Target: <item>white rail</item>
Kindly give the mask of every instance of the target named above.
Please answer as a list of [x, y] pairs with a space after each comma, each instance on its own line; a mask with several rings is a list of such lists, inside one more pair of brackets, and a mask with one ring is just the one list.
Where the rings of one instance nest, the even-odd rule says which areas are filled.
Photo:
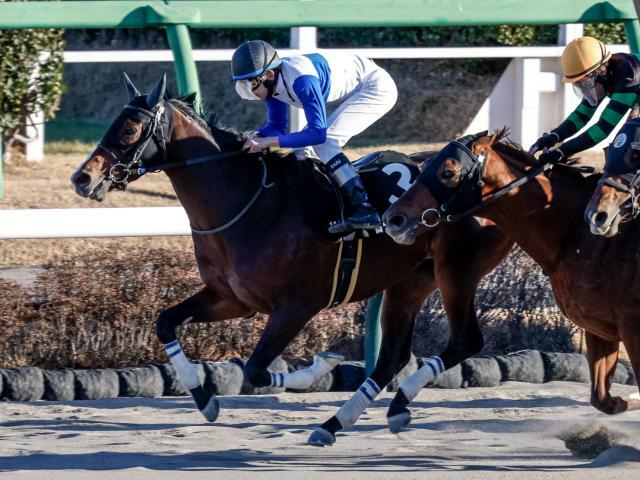
[[0, 239], [74, 238], [87, 237], [169, 236], [191, 234], [188, 218], [182, 207], [139, 207], [135, 208], [89, 208], [0, 210]]

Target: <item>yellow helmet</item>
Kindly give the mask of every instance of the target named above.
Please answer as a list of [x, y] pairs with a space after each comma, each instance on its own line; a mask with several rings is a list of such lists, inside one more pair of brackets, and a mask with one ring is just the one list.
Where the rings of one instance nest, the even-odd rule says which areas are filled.
[[587, 75], [595, 70], [609, 60], [611, 54], [603, 43], [597, 39], [588, 36], [585, 36], [572, 40], [565, 48], [562, 55], [562, 68], [564, 76], [561, 80], [565, 83], [573, 83], [580, 80]]

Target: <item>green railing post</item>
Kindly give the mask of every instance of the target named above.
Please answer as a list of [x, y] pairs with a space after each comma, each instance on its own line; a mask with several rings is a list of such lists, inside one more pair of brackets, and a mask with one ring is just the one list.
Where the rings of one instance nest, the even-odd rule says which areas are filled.
[[378, 358], [381, 340], [381, 326], [380, 328], [381, 306], [383, 298], [383, 293], [378, 293], [368, 300], [365, 316], [365, 338], [364, 342], [365, 358], [365, 370], [367, 377], [371, 374], [374, 368]]
[[628, 44], [632, 53], [640, 54], [640, 20], [628, 20], [624, 22], [624, 26], [625, 32], [627, 39]]
[[199, 112], [202, 100], [196, 64], [193, 58], [191, 41], [187, 25], [172, 25], [166, 27], [168, 40], [174, 56], [174, 62], [179, 92], [182, 95], [194, 92], [196, 93], [196, 107]]

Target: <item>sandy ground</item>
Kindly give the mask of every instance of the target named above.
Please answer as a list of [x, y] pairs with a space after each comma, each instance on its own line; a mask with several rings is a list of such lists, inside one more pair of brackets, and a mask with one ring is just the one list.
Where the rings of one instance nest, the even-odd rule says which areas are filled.
[[[327, 419], [350, 393], [283, 394], [275, 396], [223, 397], [219, 423], [206, 425], [187, 397], [115, 399], [101, 401], [2, 403], [0, 407], [0, 478], [23, 479], [161, 479], [188, 478], [192, 479], [323, 478], [357, 479], [498, 478], [537, 479], [542, 478], [635, 479], [640, 465], [640, 411], [609, 417], [599, 413], [588, 404], [588, 385], [566, 382], [555, 382], [539, 385], [509, 382], [498, 387], [449, 390], [424, 389], [412, 406], [414, 420], [407, 431], [394, 436], [386, 428], [385, 412], [393, 393], [385, 393], [365, 414], [355, 429], [339, 435], [334, 447], [320, 448], [305, 445], [310, 430]], [[573, 456], [558, 437], [565, 431], [578, 431], [599, 424], [627, 437], [592, 461]], [[614, 385], [616, 391], [626, 393], [637, 391], [636, 387]]]

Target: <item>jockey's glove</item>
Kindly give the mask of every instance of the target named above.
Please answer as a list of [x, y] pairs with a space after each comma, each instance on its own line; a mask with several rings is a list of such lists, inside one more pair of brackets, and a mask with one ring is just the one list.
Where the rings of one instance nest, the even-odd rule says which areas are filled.
[[559, 135], [554, 132], [549, 133], [544, 133], [543, 136], [538, 139], [529, 149], [529, 153], [533, 154], [538, 151], [551, 148], [560, 141]]
[[561, 161], [564, 157], [563, 152], [558, 148], [551, 150], [547, 151], [541, 154], [538, 159], [538, 164], [543, 165], [547, 163], [555, 164]]

